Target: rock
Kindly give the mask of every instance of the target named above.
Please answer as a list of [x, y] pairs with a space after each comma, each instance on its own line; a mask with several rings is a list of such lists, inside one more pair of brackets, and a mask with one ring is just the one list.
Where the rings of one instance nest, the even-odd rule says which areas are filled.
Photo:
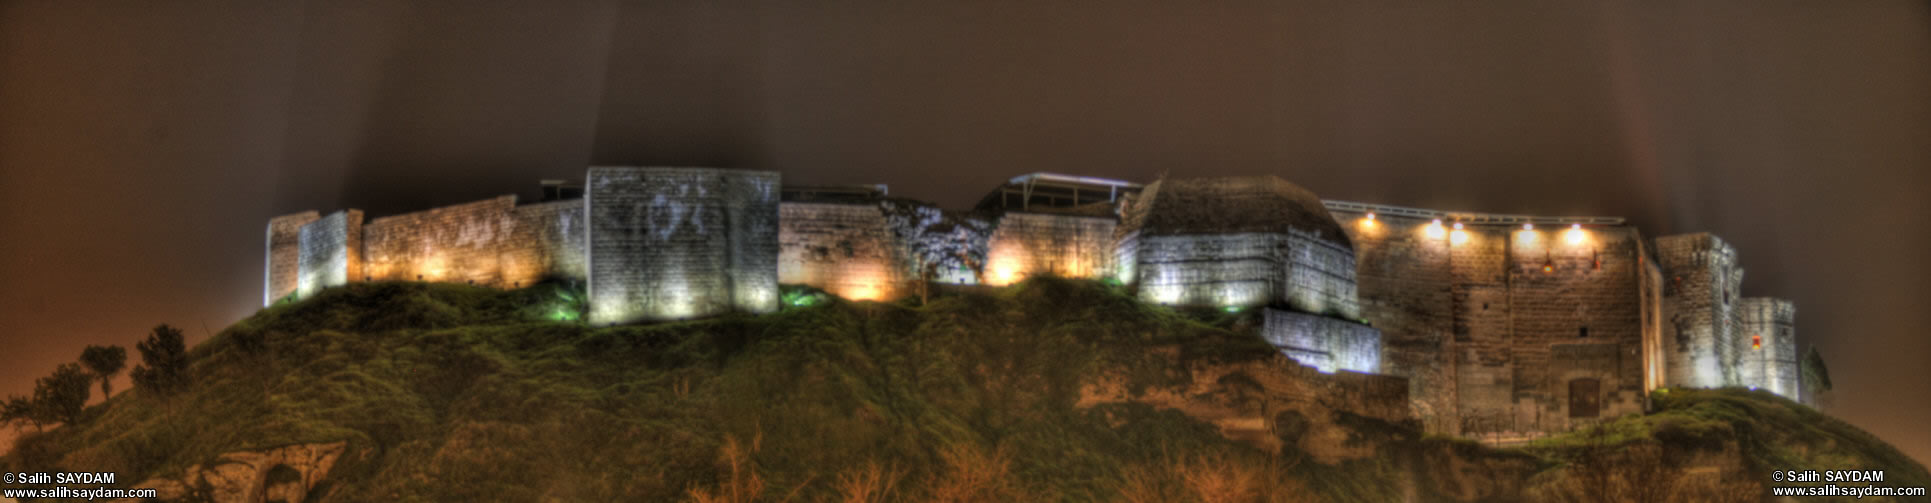
[[169, 500], [205, 497], [217, 503], [260, 503], [270, 501], [300, 503], [317, 484], [324, 480], [334, 465], [347, 450], [347, 442], [300, 444], [257, 451], [240, 451], [223, 454], [209, 464], [190, 467], [180, 479], [150, 479], [131, 487], [156, 489], [160, 500]]

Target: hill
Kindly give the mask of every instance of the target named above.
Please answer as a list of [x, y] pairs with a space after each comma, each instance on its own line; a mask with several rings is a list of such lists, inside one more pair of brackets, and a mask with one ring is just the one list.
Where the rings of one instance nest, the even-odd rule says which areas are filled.
[[1678, 501], [1698, 490], [1760, 494], [1770, 468], [1886, 468], [1891, 486], [1931, 485], [1924, 468], [1857, 428], [1770, 394], [1737, 390], [1677, 390], [1656, 394], [1659, 412], [1505, 451], [1417, 432], [1410, 420], [1337, 391], [1360, 375], [1328, 376], [1300, 367], [1240, 328], [1253, 322], [1252, 313], [1184, 312], [1140, 303], [1117, 288], [1096, 282], [1036, 279], [1013, 287], [940, 296], [927, 305], [847, 302], [805, 289], [787, 290], [782, 313], [646, 325], [590, 327], [576, 321], [582, 310], [581, 291], [555, 283], [508, 292], [451, 284], [369, 283], [330, 289], [314, 298], [267, 308], [192, 349], [192, 386], [173, 397], [132, 390], [88, 409], [76, 424], [22, 437], [0, 471], [115, 471], [121, 487], [157, 487], [174, 499], [224, 501], [1014, 501], [1457, 501], [1586, 500], [1609, 485], [1649, 477]]

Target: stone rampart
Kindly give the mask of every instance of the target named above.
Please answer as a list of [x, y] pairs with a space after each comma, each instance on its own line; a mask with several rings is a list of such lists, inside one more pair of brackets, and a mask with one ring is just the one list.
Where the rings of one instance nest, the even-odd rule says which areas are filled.
[[[1647, 386], [1642, 357], [1644, 336], [1644, 250], [1642, 238], [1632, 227], [1604, 226], [1573, 229], [1526, 229], [1517, 225], [1455, 225], [1433, 219], [1337, 212], [1358, 254], [1357, 278], [1364, 318], [1383, 335], [1383, 372], [1410, 377], [1418, 413], [1436, 431], [1548, 431], [1570, 428], [1574, 419], [1590, 420], [1641, 409]], [[1615, 358], [1577, 359], [1575, 347], [1587, 347]], [[1570, 390], [1594, 390], [1586, 396], [1572, 396]]]
[[987, 284], [998, 286], [1014, 283], [1036, 274], [1072, 278], [1096, 278], [1112, 275], [1113, 241], [1116, 224], [1114, 218], [1036, 213], [1008, 212], [1001, 216], [989, 238], [985, 276]]
[[315, 210], [271, 218], [267, 227], [264, 296], [263, 300], [264, 306], [270, 305], [295, 293], [299, 285], [301, 262], [301, 244], [300, 239], [302, 227], [319, 219], [320, 215]]
[[855, 300], [888, 300], [904, 295], [904, 285], [913, 279], [908, 274], [913, 268], [905, 262], [906, 254], [892, 234], [880, 208], [875, 204], [797, 203], [787, 202], [780, 205], [778, 276], [781, 283], [813, 286], [844, 298]]
[[686, 168], [595, 167], [589, 169], [586, 195], [589, 321], [600, 324], [693, 318], [731, 311], [768, 312], [777, 308], [778, 180], [777, 173]]
[[1664, 285], [1665, 321], [1663, 325], [1668, 369], [1666, 384], [1702, 387], [1720, 387], [1740, 384], [1736, 371], [1741, 343], [1737, 335], [1740, 316], [1735, 307], [1743, 274], [1734, 249], [1717, 237], [1706, 233], [1660, 237], [1656, 239], [1657, 257], [1667, 275]]
[[301, 227], [299, 234], [299, 277], [296, 294], [301, 297], [308, 297], [323, 288], [345, 284], [361, 275], [362, 239], [362, 211], [352, 209], [337, 212], [321, 218]]
[[1767, 390], [1793, 400], [1801, 400], [1801, 377], [1794, 324], [1795, 306], [1787, 300], [1768, 298], [1744, 298], [1740, 303], [1743, 336], [1740, 341], [1743, 345], [1738, 374], [1742, 385]]
[[1366, 373], [1379, 373], [1382, 349], [1380, 332], [1359, 322], [1269, 308], [1265, 310], [1261, 336], [1288, 356], [1303, 364], [1327, 373], [1343, 370]]

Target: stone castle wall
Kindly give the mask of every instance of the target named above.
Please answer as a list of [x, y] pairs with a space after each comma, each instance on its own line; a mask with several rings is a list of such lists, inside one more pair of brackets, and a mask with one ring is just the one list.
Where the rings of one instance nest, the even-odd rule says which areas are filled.
[[1200, 306], [1248, 307], [1281, 304], [1302, 312], [1359, 319], [1354, 252], [1320, 201], [1302, 189], [1272, 176], [1241, 178], [1158, 181], [1127, 201], [1125, 215], [1116, 232], [1116, 256], [1121, 281], [1135, 285], [1142, 299], [1155, 303]]
[[[1470, 432], [1529, 432], [1567, 429], [1580, 421], [1641, 411], [1649, 383], [1645, 377], [1643, 341], [1656, 333], [1645, 329], [1644, 274], [1647, 267], [1642, 237], [1629, 227], [1525, 230], [1515, 225], [1467, 225], [1461, 230], [1426, 219], [1383, 215], [1371, 220], [1359, 212], [1336, 212], [1357, 251], [1357, 277], [1364, 317], [1383, 334], [1384, 372], [1409, 377], [1418, 413], [1433, 431]], [[1571, 392], [1594, 389], [1590, 396], [1571, 396]]]
[[778, 205], [778, 178], [775, 173], [686, 168], [593, 167], [588, 171], [585, 207], [589, 219], [587, 243], [589, 321], [601, 324], [700, 317], [732, 311], [767, 312], [777, 309]]
[[334, 213], [301, 227], [299, 234], [299, 275], [296, 292], [301, 297], [308, 297], [325, 287], [344, 284], [361, 275], [362, 237], [362, 211], [350, 209]]
[[876, 204], [786, 203], [780, 205], [778, 281], [785, 284], [810, 285], [847, 299], [860, 300], [888, 300], [904, 295], [905, 285], [912, 280], [906, 254], [889, 229], [883, 213]]
[[1119, 217], [1017, 212], [994, 214], [951, 212], [917, 201], [883, 198], [861, 202], [780, 202], [776, 173], [690, 168], [593, 167], [588, 171], [585, 199], [518, 206], [511, 196], [364, 221], [356, 209], [323, 216], [310, 212], [275, 217], [268, 225], [265, 302], [346, 282], [369, 280], [448, 281], [511, 289], [546, 279], [583, 280], [589, 293], [589, 322], [603, 324], [776, 310], [779, 283], [815, 286], [850, 300], [888, 300], [909, 295], [922, 276], [936, 283], [1006, 285], [1034, 275], [1121, 279], [1148, 301], [1169, 304], [1267, 308], [1260, 334], [1292, 358], [1323, 372], [1346, 370], [1398, 375], [1408, 406], [1430, 431], [1468, 433], [1556, 432], [1643, 409], [1647, 391], [1664, 386], [1757, 386], [1795, 397], [1799, 384], [1792, 306], [1782, 300], [1738, 298], [1742, 275], [1733, 248], [1707, 233], [1646, 240], [1634, 228], [1617, 225], [1525, 229], [1518, 224], [1433, 222], [1424, 209], [1370, 219], [1352, 202], [1312, 211], [1313, 195], [1275, 178], [1153, 184], [1121, 198]]
[[1740, 381], [1735, 370], [1739, 361], [1738, 325], [1742, 322], [1736, 307], [1743, 271], [1737, 264], [1736, 253], [1730, 245], [1709, 233], [1659, 237], [1656, 241], [1657, 257], [1666, 272], [1664, 287], [1664, 340], [1668, 371], [1665, 382], [1672, 386], [1716, 387], [1738, 385]]
[[1111, 275], [1113, 260], [1112, 240], [1117, 222], [1113, 218], [1033, 213], [1010, 212], [1001, 216], [989, 238], [985, 274], [987, 284], [998, 286], [1010, 284], [1035, 275], [1047, 275], [1070, 278], [1095, 278]]
[[1737, 372], [1742, 385], [1767, 390], [1793, 400], [1801, 400], [1801, 377], [1794, 322], [1795, 308], [1790, 301], [1770, 298], [1745, 298], [1740, 302], [1742, 355]]
[[301, 230], [304, 226], [319, 219], [320, 215], [314, 210], [276, 217], [270, 219], [267, 227], [265, 277], [263, 306], [270, 305], [295, 293], [299, 285], [301, 245], [300, 240]]
[[1263, 314], [1262, 337], [1293, 359], [1327, 373], [1343, 370], [1366, 373], [1379, 373], [1382, 354], [1381, 334], [1378, 330], [1358, 322], [1277, 309], [1267, 308]]
[[562, 201], [517, 207], [515, 195], [371, 220], [365, 227], [364, 279], [457, 282], [500, 288], [517, 288], [548, 279], [582, 280], [586, 275], [584, 270], [582, 201]]

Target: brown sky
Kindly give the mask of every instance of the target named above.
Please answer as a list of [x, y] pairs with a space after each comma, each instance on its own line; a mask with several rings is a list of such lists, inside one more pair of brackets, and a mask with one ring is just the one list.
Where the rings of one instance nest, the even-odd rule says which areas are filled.
[[1737, 245], [1747, 270], [1745, 293], [1795, 299], [1800, 336], [1830, 357], [1841, 415], [1925, 460], [1931, 459], [1931, 308], [1931, 203], [1931, 8], [1924, 2], [1201, 2], [745, 2], [263, 2], [0, 2], [0, 393], [19, 394], [87, 344], [131, 344], [156, 322], [186, 327], [194, 340], [252, 312], [261, 302], [263, 222], [272, 214], [357, 207], [374, 216], [513, 193], [533, 195], [536, 179], [578, 177], [590, 162], [735, 166], [779, 170], [792, 183], [891, 183], [894, 193], [963, 207], [1003, 177], [1044, 170], [1134, 179], [1173, 175], [1277, 174], [1331, 198], [1475, 211], [1629, 216], [1650, 235], [1711, 230]]

